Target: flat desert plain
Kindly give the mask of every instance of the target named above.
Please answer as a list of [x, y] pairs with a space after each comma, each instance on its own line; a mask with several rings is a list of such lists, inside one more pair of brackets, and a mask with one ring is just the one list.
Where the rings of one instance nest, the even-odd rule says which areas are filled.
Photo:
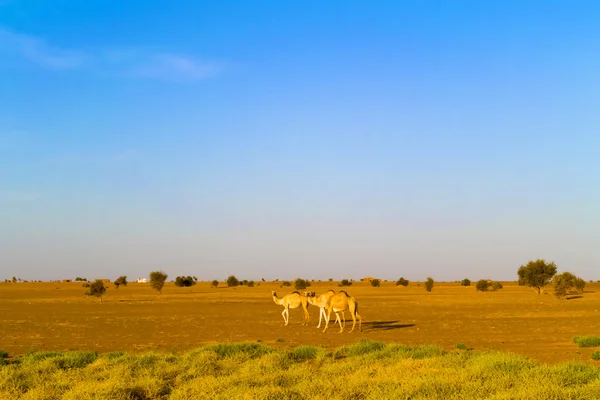
[[[280, 287], [280, 282], [261, 282], [260, 286], [228, 288], [222, 282], [218, 288], [211, 288], [208, 282], [201, 282], [190, 288], [179, 288], [168, 282], [160, 295], [147, 284], [132, 283], [116, 290], [111, 283], [103, 302], [84, 295], [86, 289], [79, 283], [0, 283], [0, 348], [13, 356], [23, 354], [31, 350], [94, 350], [100, 352], [148, 350], [177, 351], [217, 342], [259, 341], [284, 347], [306, 344], [331, 348], [355, 342], [362, 338], [413, 345], [420, 344], [437, 344], [449, 350], [462, 343], [475, 350], [494, 349], [519, 353], [538, 361], [552, 363], [570, 360], [590, 361], [590, 353], [598, 349], [579, 348], [572, 342], [573, 336], [600, 335], [600, 283], [588, 284], [583, 294], [560, 301], [553, 296], [551, 287], [542, 295], [513, 283], [504, 283], [504, 288], [496, 292], [478, 293], [474, 286], [462, 287], [457, 283], [436, 283], [431, 293], [426, 292], [422, 283], [411, 282], [408, 287], [397, 286], [392, 282], [382, 282], [380, 288], [373, 287], [367, 282], [356, 282], [345, 290], [359, 301], [359, 311], [363, 318], [363, 332], [348, 333], [352, 323], [347, 312], [346, 331], [341, 334], [332, 324], [326, 333], [317, 328], [319, 309], [309, 305], [310, 326], [302, 326], [302, 310], [290, 310], [290, 325], [284, 326], [281, 314], [283, 307], [273, 303], [271, 289], [282, 296], [293, 291], [290, 287]], [[329, 289], [340, 290], [336, 283], [314, 281], [310, 289], [318, 294]]]

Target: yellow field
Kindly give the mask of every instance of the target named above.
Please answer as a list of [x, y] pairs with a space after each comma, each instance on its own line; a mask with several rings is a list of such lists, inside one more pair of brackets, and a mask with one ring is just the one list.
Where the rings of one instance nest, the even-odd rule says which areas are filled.
[[[546, 295], [538, 295], [528, 288], [507, 282], [499, 292], [479, 293], [473, 286], [465, 288], [453, 283], [438, 283], [430, 294], [425, 291], [422, 284], [412, 283], [407, 287], [397, 287], [391, 282], [382, 282], [382, 288], [373, 288], [368, 283], [356, 282], [346, 290], [358, 300], [364, 321], [362, 333], [356, 332], [339, 334], [336, 326], [323, 333], [317, 328], [319, 309], [310, 306], [311, 319], [309, 327], [301, 326], [302, 311], [290, 310], [290, 326], [283, 326], [282, 307], [273, 303], [270, 292], [275, 289], [280, 296], [293, 291], [290, 287], [280, 288], [279, 283], [262, 283], [257, 287], [211, 288], [208, 283], [202, 282], [191, 288], [178, 288], [168, 283], [160, 296], [146, 284], [131, 283], [117, 290], [111, 285], [101, 304], [98, 299], [84, 296], [85, 289], [78, 283], [34, 283], [0, 284], [0, 349], [8, 352], [11, 356], [23, 354], [30, 350], [93, 350], [101, 352], [162, 349], [167, 351], [191, 349], [208, 343], [223, 342], [260, 341], [284, 347], [306, 344], [331, 348], [356, 342], [361, 338], [412, 345], [435, 344], [451, 350], [459, 343], [478, 350], [494, 349], [519, 353], [539, 361], [552, 363], [569, 360], [589, 361], [593, 348], [579, 348], [571, 341], [575, 335], [600, 335], [600, 297], [598, 284], [588, 284], [584, 294], [567, 300], [556, 300], [548, 286]], [[319, 293], [329, 288], [340, 289], [328, 282], [313, 282], [311, 289]]]

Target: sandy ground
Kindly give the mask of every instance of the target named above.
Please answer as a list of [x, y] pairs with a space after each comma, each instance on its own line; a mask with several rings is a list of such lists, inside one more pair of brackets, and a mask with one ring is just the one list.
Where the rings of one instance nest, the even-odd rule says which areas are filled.
[[[284, 326], [281, 314], [283, 308], [273, 303], [270, 292], [275, 289], [281, 296], [294, 291], [289, 287], [281, 288], [280, 283], [268, 282], [256, 287], [210, 288], [209, 283], [202, 282], [191, 288], [178, 288], [169, 282], [160, 296], [146, 284], [131, 283], [117, 290], [111, 284], [101, 304], [98, 299], [84, 296], [85, 289], [78, 283], [34, 283], [0, 284], [0, 350], [8, 351], [11, 356], [22, 354], [30, 350], [95, 350], [100, 352], [160, 349], [168, 351], [189, 349], [208, 343], [227, 341], [260, 341], [284, 347], [306, 344], [333, 347], [355, 342], [362, 338], [407, 344], [436, 344], [450, 350], [460, 342], [476, 350], [495, 349], [519, 353], [539, 361], [551, 363], [569, 360], [589, 361], [591, 352], [599, 349], [580, 349], [571, 340], [578, 335], [600, 335], [600, 284], [588, 284], [583, 296], [572, 296], [567, 300], [556, 300], [552, 294], [538, 295], [530, 289], [506, 282], [499, 292], [479, 293], [473, 287], [462, 287], [454, 283], [438, 283], [430, 294], [424, 290], [423, 284], [412, 283], [407, 287], [397, 287], [391, 282], [382, 282], [382, 287], [376, 289], [363, 281], [345, 289], [358, 300], [360, 312], [364, 319], [363, 332], [348, 333], [352, 320], [344, 333], [332, 327], [325, 333], [316, 328], [320, 311], [315, 307], [309, 307], [311, 318], [309, 326], [302, 326], [302, 310], [290, 310], [290, 326]], [[340, 290], [335, 283], [313, 282], [312, 290], [320, 293], [330, 288]]]

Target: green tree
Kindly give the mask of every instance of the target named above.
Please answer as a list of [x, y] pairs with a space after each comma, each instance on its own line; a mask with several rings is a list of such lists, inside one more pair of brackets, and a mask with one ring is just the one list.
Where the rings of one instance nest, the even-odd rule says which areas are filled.
[[492, 291], [497, 291], [503, 288], [503, 286], [500, 282], [496, 281], [494, 281], [491, 283], [491, 287]]
[[98, 279], [93, 282], [94, 283], [89, 284], [89, 289], [85, 294], [89, 296], [94, 296], [99, 298], [102, 303], [102, 297], [105, 293], [106, 292], [106, 288], [103, 281], [99, 279]]
[[115, 287], [116, 285], [117, 290], [121, 285], [126, 287], [128, 283], [127, 281], [127, 277], [125, 276], [119, 276], [114, 282]]
[[218, 287], [219, 283], [219, 281], [217, 280], [213, 280], [211, 283], [211, 287], [216, 287], [214, 288]]
[[586, 282], [582, 279], [577, 277], [573, 274], [569, 272], [565, 272], [554, 276], [552, 282], [554, 286], [554, 294], [558, 299], [562, 298], [574, 290], [577, 292], [582, 292]]
[[303, 290], [311, 286], [311, 282], [308, 280], [303, 279], [301, 278], [297, 278], [294, 282], [294, 286], [296, 290]]
[[150, 286], [156, 290], [157, 290], [159, 294], [161, 294], [166, 280], [167, 280], [168, 276], [167, 274], [162, 271], [154, 271], [150, 273]]
[[402, 277], [396, 282], [396, 286], [402, 286], [407, 287], [409, 285], [409, 281]]
[[425, 287], [426, 291], [431, 292], [434, 285], [434, 281], [433, 278], [430, 277], [429, 276], [425, 282]]
[[528, 264], [520, 266], [518, 270], [518, 284], [524, 286], [528, 286], [536, 290], [538, 294], [542, 293], [545, 286], [550, 283], [557, 271], [557, 267], [554, 262], [547, 263], [544, 259], [539, 259], [535, 261], [529, 261]]
[[233, 275], [232, 275], [228, 277], [226, 281], [228, 287], [234, 287], [239, 286], [240, 283], [238, 279]]
[[346, 279], [342, 279], [339, 285], [340, 287], [351, 286], [353, 282], [350, 280]]
[[460, 282], [461, 286], [462, 286], [466, 287], [471, 285], [471, 281], [470, 280], [465, 278], [466, 279], [464, 279]]
[[180, 287], [189, 287], [194, 286], [197, 282], [193, 277], [189, 276], [177, 276], [175, 280], [175, 286]]
[[489, 283], [486, 279], [482, 279], [476, 282], [476, 290], [478, 291], [487, 292], [489, 289]]
[[380, 287], [381, 280], [379, 279], [372, 279], [370, 282], [373, 287]]

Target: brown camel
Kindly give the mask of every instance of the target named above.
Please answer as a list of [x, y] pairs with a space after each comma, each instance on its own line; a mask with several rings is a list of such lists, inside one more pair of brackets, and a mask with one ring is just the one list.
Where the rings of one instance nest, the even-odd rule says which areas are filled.
[[303, 325], [308, 325], [309, 315], [307, 307], [308, 307], [308, 301], [307, 297], [302, 295], [298, 292], [294, 292], [285, 296], [282, 298], [278, 298], [276, 292], [272, 290], [272, 296], [275, 303], [284, 307], [282, 314], [286, 327], [289, 322], [289, 309], [295, 309], [301, 307], [304, 309], [304, 320]]
[[[320, 328], [321, 324], [321, 320], [327, 318], [325, 311], [325, 309], [330, 298], [335, 295], [335, 291], [331, 289], [317, 297], [315, 292], [305, 292], [304, 294], [307, 298], [310, 305], [318, 306], [320, 310], [319, 323], [317, 328]], [[345, 315], [344, 318], [345, 321]], [[337, 323], [337, 317], [336, 320]]]
[[336, 319], [340, 324], [340, 333], [343, 332], [344, 327], [341, 322], [338, 312], [342, 312], [348, 310], [353, 320], [353, 326], [350, 333], [354, 330], [357, 318], [359, 322], [359, 331], [362, 331], [362, 318], [358, 312], [358, 302], [344, 291], [340, 291], [340, 292], [331, 297], [327, 303], [326, 307], [328, 311], [325, 328], [324, 327], [323, 333], [327, 330], [330, 317], [332, 311], [336, 313]]

